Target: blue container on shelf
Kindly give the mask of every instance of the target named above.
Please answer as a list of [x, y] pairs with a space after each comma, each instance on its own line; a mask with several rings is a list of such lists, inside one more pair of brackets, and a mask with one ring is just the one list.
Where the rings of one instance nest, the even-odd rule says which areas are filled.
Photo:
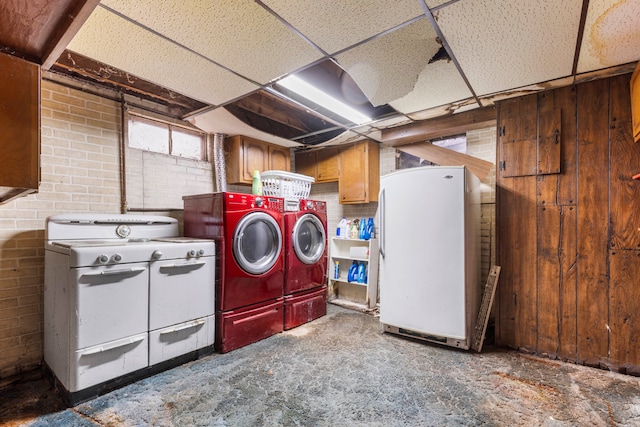
[[357, 272], [357, 282], [360, 283], [365, 283], [365, 274], [366, 276], [365, 270], [366, 272], [365, 264], [366, 263], [362, 262], [358, 265]]
[[356, 282], [357, 280], [358, 270], [358, 266], [357, 261], [354, 260], [349, 268], [347, 278], [348, 282]]
[[367, 232], [366, 230], [367, 240], [373, 238], [374, 236], [375, 231], [374, 230], [374, 221], [372, 217], [369, 217], [367, 221], [367, 227], [366, 225]]

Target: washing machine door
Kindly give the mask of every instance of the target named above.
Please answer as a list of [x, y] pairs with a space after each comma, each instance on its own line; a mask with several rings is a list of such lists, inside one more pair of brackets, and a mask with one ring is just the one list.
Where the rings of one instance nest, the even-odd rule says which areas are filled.
[[292, 240], [294, 251], [299, 260], [306, 264], [315, 264], [323, 255], [325, 250], [326, 238], [323, 224], [317, 216], [310, 214], [305, 214], [298, 219], [295, 224], [292, 233]]
[[263, 212], [253, 212], [243, 216], [236, 226], [233, 238], [233, 253], [236, 261], [241, 268], [247, 273], [257, 275], [263, 274], [269, 271], [277, 261], [282, 249], [282, 235], [280, 227], [273, 217]]

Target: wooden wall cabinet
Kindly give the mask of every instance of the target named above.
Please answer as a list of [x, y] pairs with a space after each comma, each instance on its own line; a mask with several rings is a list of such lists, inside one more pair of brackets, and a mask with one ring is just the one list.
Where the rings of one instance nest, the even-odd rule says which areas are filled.
[[537, 97], [516, 98], [505, 101], [501, 104], [498, 131], [499, 153], [498, 170], [501, 177], [512, 177], [556, 174], [561, 172], [562, 110], [554, 109], [537, 114]]
[[37, 192], [40, 180], [40, 66], [36, 64], [8, 55], [0, 53], [0, 204], [19, 196]]
[[232, 184], [252, 184], [253, 171], [279, 170], [290, 171], [290, 157], [289, 148], [276, 145], [241, 135], [236, 135], [225, 140], [225, 152], [227, 171], [227, 183]]
[[368, 140], [355, 143], [346, 147], [340, 147], [339, 160], [339, 202], [342, 204], [357, 204], [373, 202], [378, 202], [378, 197], [380, 176], [379, 157], [379, 146], [373, 142]]
[[640, 141], [640, 61], [632, 75], [630, 83], [631, 95], [631, 105], [632, 113], [633, 129], [634, 141], [636, 142]]
[[296, 153], [296, 171], [301, 174], [309, 176], [314, 178], [316, 183], [337, 182], [339, 178], [339, 147], [328, 147], [322, 149]]

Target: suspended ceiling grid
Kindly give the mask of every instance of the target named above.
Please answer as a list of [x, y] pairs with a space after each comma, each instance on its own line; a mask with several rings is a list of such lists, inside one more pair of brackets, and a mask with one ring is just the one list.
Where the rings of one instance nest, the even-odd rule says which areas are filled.
[[[582, 1], [478, 0], [439, 1], [393, 0], [266, 0], [262, 1], [234, 0], [219, 1], [199, 0], [103, 0], [70, 43], [68, 49], [108, 64], [216, 107], [223, 105], [251, 93], [288, 74], [327, 58], [334, 58], [353, 78], [374, 105], [387, 103], [403, 114], [395, 124], [492, 104], [493, 100], [517, 90], [555, 81], [570, 85], [573, 75], [637, 61], [640, 57], [640, 3], [636, 0], [590, 0], [577, 61], [575, 56], [581, 25]], [[219, 120], [206, 118], [220, 116], [215, 108], [194, 118], [214, 133]], [[437, 37], [445, 43], [451, 58], [428, 63], [441, 47]], [[383, 125], [374, 123], [372, 127], [353, 129], [355, 136], [367, 134], [372, 138]]]

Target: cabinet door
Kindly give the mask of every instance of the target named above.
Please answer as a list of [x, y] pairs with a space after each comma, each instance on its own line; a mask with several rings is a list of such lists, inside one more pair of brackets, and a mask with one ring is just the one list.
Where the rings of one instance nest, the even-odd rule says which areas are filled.
[[295, 168], [297, 173], [301, 174], [315, 178], [317, 183], [316, 167], [317, 151], [309, 151], [305, 152], [300, 152], [295, 154]]
[[366, 199], [366, 178], [368, 174], [365, 159], [364, 144], [356, 144], [351, 146], [340, 149], [339, 160], [340, 168], [339, 191], [339, 197], [340, 203], [363, 203]]
[[273, 170], [290, 171], [290, 152], [288, 147], [283, 147], [275, 145], [268, 145], [268, 162], [269, 160], [268, 169]]
[[537, 146], [535, 122], [529, 119], [530, 115], [525, 115], [524, 111], [532, 110], [535, 118], [536, 110], [536, 96], [529, 96], [522, 98], [517, 98], [506, 101], [500, 105], [498, 129], [499, 137], [499, 169], [501, 177], [512, 177], [536, 175], [537, 165]]
[[504, 102], [499, 105], [498, 143], [499, 163], [499, 173], [502, 178], [513, 177], [530, 176], [560, 173], [561, 135], [561, 109], [538, 114], [536, 96], [529, 95]]
[[329, 148], [322, 148], [317, 150], [302, 152], [296, 154], [296, 171], [301, 174], [313, 177], [317, 183], [328, 182], [334, 182], [338, 181], [339, 175], [339, 151], [338, 147], [331, 147]]
[[338, 180], [339, 176], [339, 151], [337, 147], [333, 148], [327, 148], [316, 151], [316, 165], [315, 169], [316, 173], [316, 182], [334, 182]]
[[370, 141], [359, 142], [347, 147], [340, 147], [339, 162], [339, 202], [342, 204], [354, 204], [374, 202], [378, 200], [379, 182], [379, 148], [377, 144]]
[[242, 175], [243, 182], [252, 183], [253, 172], [257, 170], [261, 172], [268, 169], [268, 147], [264, 142], [248, 138], [243, 138], [242, 151], [243, 162]]
[[0, 203], [7, 201], [18, 195], [32, 193], [38, 189], [40, 178], [39, 156], [40, 136], [40, 66], [12, 56], [0, 53], [0, 134], [2, 138], [0, 145]]
[[538, 120], [539, 124], [537, 148], [537, 175], [552, 174], [557, 174], [561, 172], [560, 168], [561, 150], [561, 110], [557, 109], [546, 113], [540, 113]]

